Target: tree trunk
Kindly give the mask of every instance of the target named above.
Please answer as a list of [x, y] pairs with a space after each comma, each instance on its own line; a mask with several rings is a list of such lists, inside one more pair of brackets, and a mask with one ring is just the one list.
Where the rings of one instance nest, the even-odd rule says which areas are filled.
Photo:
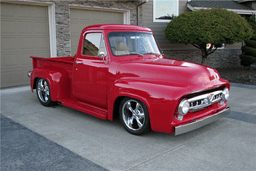
[[207, 65], [207, 58], [202, 57], [201, 65], [202, 64], [203, 65]]

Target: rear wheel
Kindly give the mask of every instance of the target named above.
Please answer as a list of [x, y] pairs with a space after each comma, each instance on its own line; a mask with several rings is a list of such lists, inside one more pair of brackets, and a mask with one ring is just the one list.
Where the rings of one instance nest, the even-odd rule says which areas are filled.
[[48, 81], [44, 79], [40, 78], [39, 80], [38, 78], [36, 90], [37, 94], [37, 96], [41, 104], [45, 106], [50, 106], [54, 104], [54, 103], [51, 99], [50, 91], [50, 87]]
[[142, 102], [138, 100], [130, 98], [124, 98], [121, 103], [120, 105], [119, 112], [119, 116], [120, 120], [127, 131], [133, 134], [138, 135], [144, 134], [148, 132], [150, 129], [150, 121], [148, 111], [146, 105]]

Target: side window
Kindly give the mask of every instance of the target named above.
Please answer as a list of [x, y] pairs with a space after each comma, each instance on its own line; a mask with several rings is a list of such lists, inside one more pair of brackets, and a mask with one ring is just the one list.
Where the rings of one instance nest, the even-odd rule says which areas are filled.
[[96, 56], [100, 55], [99, 54], [99, 53], [104, 52], [106, 54], [107, 54], [105, 45], [103, 37], [104, 36], [100, 33], [90, 33], [86, 35], [84, 40], [83, 49], [83, 55]]

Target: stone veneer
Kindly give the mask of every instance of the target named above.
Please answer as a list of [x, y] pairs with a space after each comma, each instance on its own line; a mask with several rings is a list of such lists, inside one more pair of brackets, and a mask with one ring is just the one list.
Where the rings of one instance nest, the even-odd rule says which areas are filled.
[[[234, 68], [241, 67], [239, 55], [242, 53], [240, 49], [221, 49], [217, 50], [207, 58], [207, 65], [214, 68]], [[166, 58], [170, 58], [175, 59], [187, 61], [195, 63], [201, 63], [201, 51], [196, 49], [194, 50], [164, 50], [164, 55]]]

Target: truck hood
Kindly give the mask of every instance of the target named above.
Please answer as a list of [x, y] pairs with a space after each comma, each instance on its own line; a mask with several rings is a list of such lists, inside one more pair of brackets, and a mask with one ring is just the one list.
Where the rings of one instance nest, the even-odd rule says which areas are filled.
[[152, 59], [141, 59], [133, 61], [122, 63], [119, 66], [117, 70], [117, 75], [118, 79], [133, 80], [141, 81], [159, 84], [163, 84], [176, 87], [181, 87], [189, 89], [191, 92], [195, 92], [213, 88], [218, 87], [228, 82], [221, 79], [218, 73], [215, 69], [205, 66], [188, 62], [176, 60], [168, 59], [154, 58]]

